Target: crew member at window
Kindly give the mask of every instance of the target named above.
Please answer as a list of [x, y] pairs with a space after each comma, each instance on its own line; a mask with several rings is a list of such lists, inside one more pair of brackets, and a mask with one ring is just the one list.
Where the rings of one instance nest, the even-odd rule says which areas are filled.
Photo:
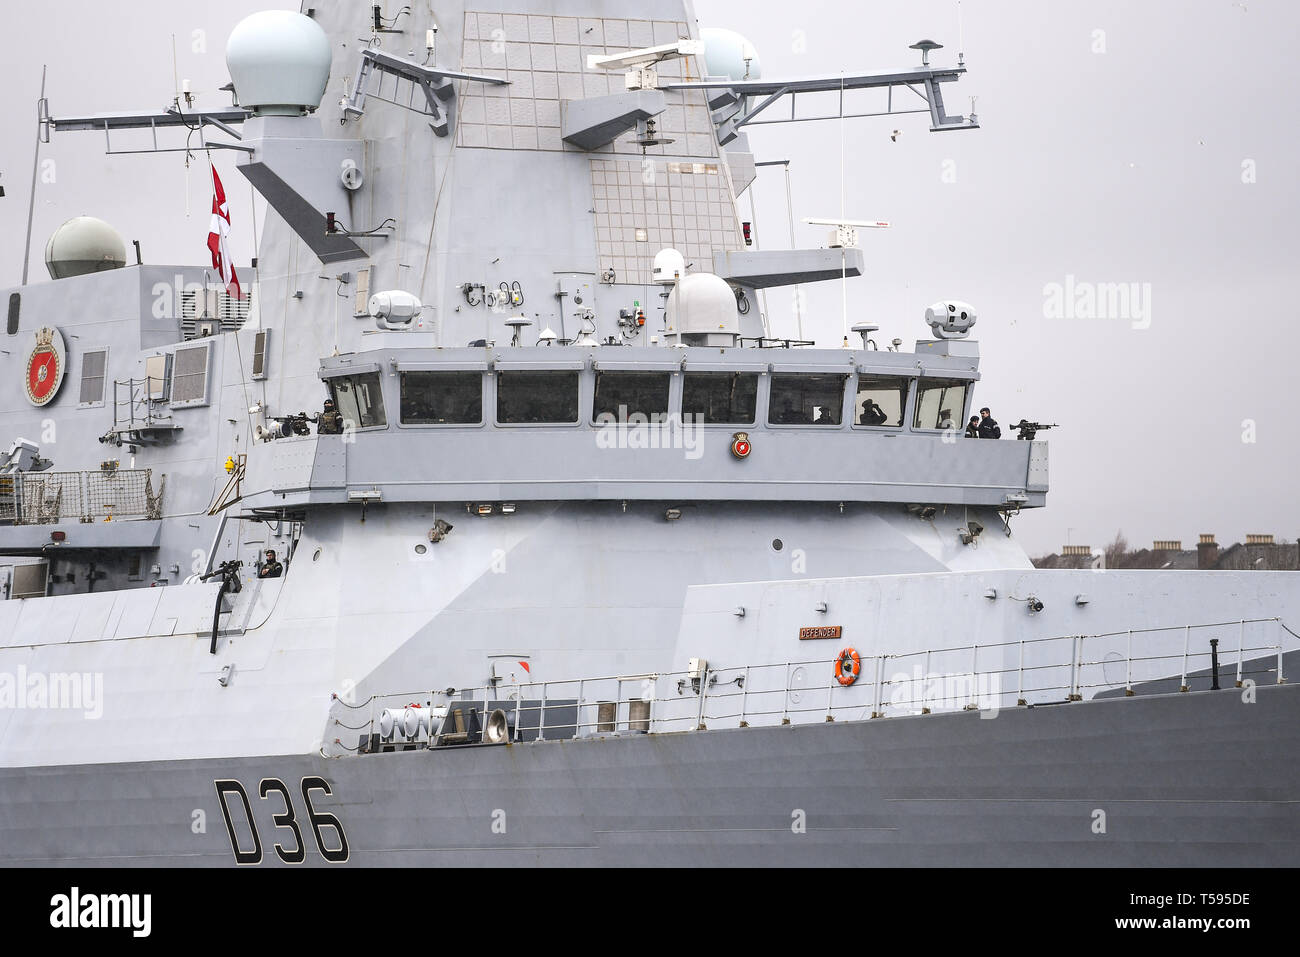
[[888, 417], [886, 412], [877, 404], [871, 398], [867, 398], [864, 403], [859, 424], [871, 426], [877, 426], [885, 424]]
[[344, 430], [342, 415], [337, 411], [333, 399], [326, 399], [321, 412], [317, 419], [318, 429], [318, 434], [342, 434]]
[[998, 423], [992, 418], [989, 407], [985, 407], [980, 410], [980, 420], [978, 428], [979, 437], [983, 439], [1001, 439], [1001, 430]]
[[965, 437], [978, 439], [980, 436], [979, 425], [980, 427], [980, 418], [977, 416], [972, 416], [965, 431]]
[[278, 578], [282, 576], [283, 570], [282, 564], [277, 560], [275, 551], [269, 548], [265, 553], [265, 560], [259, 567], [257, 576], [261, 579]]

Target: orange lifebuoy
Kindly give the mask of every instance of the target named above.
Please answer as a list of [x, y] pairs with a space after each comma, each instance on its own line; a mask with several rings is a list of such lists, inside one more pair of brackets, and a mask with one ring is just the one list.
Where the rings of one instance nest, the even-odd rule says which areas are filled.
[[860, 656], [854, 648], [847, 647], [839, 653], [835, 663], [835, 675], [838, 682], [843, 686], [850, 686], [855, 683], [860, 674], [861, 668]]

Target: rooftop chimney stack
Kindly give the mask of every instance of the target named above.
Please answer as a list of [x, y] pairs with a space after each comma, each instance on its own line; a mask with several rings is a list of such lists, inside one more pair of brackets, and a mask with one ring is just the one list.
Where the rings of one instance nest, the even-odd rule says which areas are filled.
[[1219, 547], [1216, 542], [1214, 534], [1201, 534], [1199, 538], [1198, 551], [1198, 569], [1205, 570], [1214, 568], [1217, 563], [1219, 555]]

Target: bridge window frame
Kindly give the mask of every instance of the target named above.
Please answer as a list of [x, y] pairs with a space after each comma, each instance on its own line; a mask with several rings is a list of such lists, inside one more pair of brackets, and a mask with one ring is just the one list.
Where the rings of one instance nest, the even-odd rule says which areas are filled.
[[[702, 415], [699, 425], [732, 428], [744, 427], [753, 428], [757, 426], [759, 419], [759, 403], [764, 377], [760, 371], [749, 369], [702, 369], [685, 371], [683, 375], [682, 394], [680, 409], [683, 421], [690, 415]], [[731, 415], [725, 420], [708, 418], [708, 410], [702, 413], [687, 408], [687, 397], [692, 381], [710, 378], [721, 379], [728, 377], [732, 380], [731, 390], [734, 396], [736, 384], [742, 377], [753, 378], [753, 392], [749, 400], [752, 408], [748, 420]], [[731, 409], [735, 409], [735, 401], [733, 397]]]
[[[909, 403], [916, 392], [917, 377], [905, 374], [894, 374], [879, 372], [863, 372], [858, 374], [852, 393], [853, 428], [871, 431], [883, 431], [891, 434], [903, 431], [906, 427], [909, 411]], [[877, 393], [892, 392], [891, 388], [881, 388], [864, 390], [864, 384], [881, 384], [889, 382], [900, 383], [901, 387], [896, 424], [890, 424], [891, 417], [887, 417], [885, 422], [877, 424], [860, 422], [863, 412], [862, 400], [866, 391]]]
[[[379, 431], [388, 427], [382, 377], [377, 370], [356, 370], [343, 375], [332, 376], [325, 381], [336, 409], [343, 419], [345, 431]], [[354, 396], [364, 395], [370, 411], [369, 416], [371, 420], [368, 425], [364, 423], [365, 416], [359, 404], [350, 395], [346, 401], [341, 397], [350, 393]], [[346, 382], [346, 389], [340, 390], [339, 385]], [[348, 421], [353, 423], [349, 429]]]
[[[500, 428], [576, 428], [582, 424], [584, 404], [590, 399], [584, 393], [582, 370], [558, 368], [496, 369], [494, 387], [492, 393], [494, 410], [493, 424]], [[564, 419], [522, 420], [510, 421], [503, 419], [503, 384], [526, 376], [559, 378], [564, 377], [572, 381], [572, 399], [573, 417]]]
[[[596, 427], [628, 421], [633, 416], [644, 416], [646, 423], [666, 421], [672, 410], [673, 372], [666, 370], [655, 369], [639, 370], [599, 370], [594, 371], [592, 407], [589, 422]], [[652, 379], [662, 380], [662, 398], [661, 407], [652, 409], [620, 405], [612, 410], [601, 407], [601, 384], [610, 380], [630, 382], [637, 379], [647, 383]], [[613, 415], [613, 420], [601, 421], [601, 415]], [[628, 410], [626, 418], [621, 414], [624, 407]], [[654, 386], [657, 393], [659, 383]]]
[[[399, 410], [398, 421], [399, 427], [416, 429], [431, 428], [445, 429], [450, 428], [470, 428], [481, 427], [487, 422], [487, 408], [484, 370], [460, 369], [434, 370], [426, 369], [401, 369], [399, 366], [398, 377]], [[408, 421], [406, 412], [408, 376], [419, 377], [459, 377], [467, 383], [472, 376], [478, 379], [478, 418], [474, 420], [466, 419], [455, 421]], [[469, 394], [469, 388], [465, 388], [465, 396]]]
[[[768, 399], [765, 425], [769, 428], [810, 428], [824, 430], [843, 428], [846, 388], [850, 375], [846, 372], [816, 372], [776, 371], [768, 376]], [[839, 405], [828, 404], [814, 407], [826, 411], [833, 410], [835, 418], [831, 421], [820, 422], [815, 419], [812, 409], [808, 412], [810, 420], [806, 422], [776, 421], [777, 403], [784, 400], [786, 396], [778, 396], [780, 389], [785, 385], [801, 379], [811, 383], [816, 380], [839, 379]], [[805, 397], [808, 390], [804, 389]]]
[[[916, 381], [914, 407], [912, 415], [912, 427], [914, 431], [928, 432], [963, 431], [966, 423], [967, 410], [973, 398], [973, 380], [929, 374], [920, 376]], [[924, 408], [928, 393], [950, 390], [959, 386], [963, 390], [960, 402], [955, 409], [952, 402], [942, 394], [933, 407], [934, 425], [924, 425], [922, 416], [931, 414]], [[943, 425], [939, 416], [946, 406], [951, 418], [949, 428]]]

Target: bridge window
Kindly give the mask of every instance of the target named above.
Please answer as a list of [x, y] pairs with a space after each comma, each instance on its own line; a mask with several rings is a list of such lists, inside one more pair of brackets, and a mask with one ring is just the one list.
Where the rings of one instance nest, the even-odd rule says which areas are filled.
[[579, 375], [578, 371], [503, 371], [498, 374], [497, 397], [497, 422], [504, 424], [571, 424], [579, 421], [578, 398]]
[[386, 420], [379, 373], [365, 373], [351, 376], [336, 377], [329, 380], [337, 409], [343, 420], [345, 428], [359, 428], [386, 427]]
[[483, 420], [483, 375], [479, 372], [416, 372], [402, 373], [400, 377], [400, 422], [408, 425], [480, 424]]
[[913, 426], [918, 429], [962, 429], [969, 382], [959, 380], [923, 379], [919, 381], [917, 406]]
[[600, 425], [610, 421], [627, 422], [633, 415], [648, 421], [668, 415], [671, 373], [619, 372], [598, 372], [596, 376], [595, 396], [593, 408], [593, 421]]
[[898, 428], [902, 426], [906, 402], [908, 379], [903, 377], [859, 375], [855, 411], [855, 425]]
[[776, 425], [840, 425], [842, 420], [845, 375], [836, 374], [776, 374], [772, 376], [769, 409], [769, 423]]
[[683, 416], [696, 416], [704, 424], [731, 425], [751, 425], [755, 422], [758, 384], [758, 373], [738, 373], [716, 372], [712, 373], [689, 373], [685, 375], [682, 405]]

